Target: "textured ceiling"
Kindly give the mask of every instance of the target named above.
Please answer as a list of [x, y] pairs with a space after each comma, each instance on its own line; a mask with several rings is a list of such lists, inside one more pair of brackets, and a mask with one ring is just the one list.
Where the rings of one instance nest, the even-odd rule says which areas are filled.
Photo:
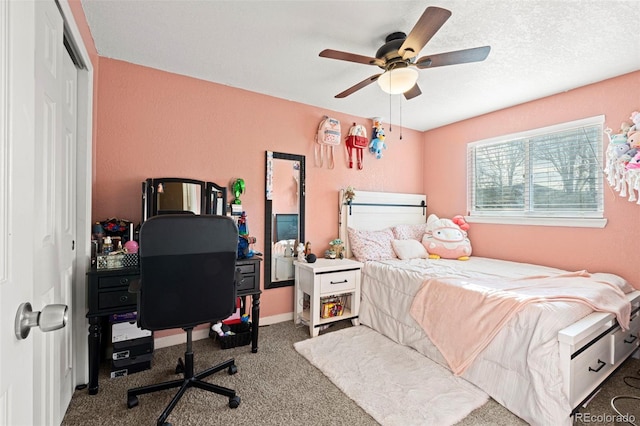
[[[631, 72], [640, 69], [640, 0], [475, 0], [409, 1], [225, 0], [81, 0], [99, 55], [319, 107], [362, 117], [380, 117], [395, 124], [402, 126], [423, 131]], [[453, 14], [417, 56], [490, 45], [492, 49], [486, 61], [420, 70], [419, 83], [423, 95], [407, 101], [400, 95], [388, 96], [374, 83], [343, 99], [333, 98], [336, 94], [380, 71], [378, 67], [318, 57], [319, 52], [327, 48], [373, 57], [388, 34], [397, 31], [409, 32], [428, 5], [449, 9]]]

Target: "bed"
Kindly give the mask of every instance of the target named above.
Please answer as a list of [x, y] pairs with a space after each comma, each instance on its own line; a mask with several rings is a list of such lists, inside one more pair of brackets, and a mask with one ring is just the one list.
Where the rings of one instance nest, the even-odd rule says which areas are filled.
[[[489, 342], [459, 374], [486, 392], [495, 400], [530, 424], [570, 424], [572, 415], [588, 402], [606, 379], [630, 356], [638, 357], [640, 326], [640, 293], [620, 277], [610, 274], [585, 274], [610, 284], [628, 304], [625, 314], [594, 311], [593, 306], [571, 300], [547, 300], [530, 303], [512, 316]], [[411, 309], [426, 282], [433, 280], [462, 279], [468, 282], [498, 282], [520, 280], [539, 276], [564, 277], [569, 272], [543, 266], [472, 256], [468, 260], [411, 258], [403, 260], [391, 259], [366, 261], [362, 273], [360, 322], [399, 343], [413, 348], [422, 354], [448, 368], [452, 369], [445, 357], [411, 313]], [[354, 199], [348, 204], [340, 193], [341, 210], [339, 223], [341, 239], [346, 242], [347, 256], [352, 256], [352, 243], [348, 229], [373, 233], [395, 227], [405, 231], [418, 228], [426, 223], [426, 195], [357, 191]], [[459, 321], [460, 337], [477, 329], [477, 323], [467, 323], [464, 318]], [[628, 323], [628, 329], [623, 329], [619, 322]], [[412, 235], [393, 235], [407, 238]]]

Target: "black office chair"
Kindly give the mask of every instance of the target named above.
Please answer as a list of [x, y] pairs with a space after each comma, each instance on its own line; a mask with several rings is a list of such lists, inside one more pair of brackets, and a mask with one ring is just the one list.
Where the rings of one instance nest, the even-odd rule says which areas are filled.
[[232, 315], [236, 308], [236, 262], [238, 239], [238, 230], [233, 220], [225, 216], [165, 215], [152, 217], [143, 224], [140, 230], [140, 285], [134, 291], [138, 291], [138, 323], [141, 328], [153, 331], [176, 328], [184, 328], [187, 338], [184, 364], [181, 359], [175, 371], [184, 370], [183, 379], [131, 389], [127, 393], [127, 404], [129, 409], [138, 405], [138, 395], [179, 387], [179, 390], [157, 420], [157, 425], [170, 425], [164, 422], [187, 389], [193, 387], [227, 396], [230, 408], [237, 408], [241, 400], [234, 390], [208, 383], [201, 379], [227, 368], [229, 374], [235, 374], [237, 370], [234, 358], [194, 375], [194, 359], [192, 349], [192, 330], [197, 325], [219, 321]]

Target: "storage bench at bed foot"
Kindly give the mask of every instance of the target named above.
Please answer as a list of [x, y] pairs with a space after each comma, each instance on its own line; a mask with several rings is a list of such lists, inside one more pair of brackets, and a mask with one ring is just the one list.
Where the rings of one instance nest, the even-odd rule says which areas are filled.
[[572, 397], [571, 403], [572, 407], [576, 407], [580, 403], [597, 387], [600, 385], [615, 368], [611, 361], [611, 346], [609, 338], [604, 338], [597, 341], [571, 360], [571, 373], [572, 381], [571, 385], [572, 389], [571, 393]]
[[611, 363], [615, 365], [623, 361], [635, 350], [640, 346], [640, 311], [636, 311], [631, 317], [629, 330], [623, 330], [619, 327], [610, 337], [611, 341]]

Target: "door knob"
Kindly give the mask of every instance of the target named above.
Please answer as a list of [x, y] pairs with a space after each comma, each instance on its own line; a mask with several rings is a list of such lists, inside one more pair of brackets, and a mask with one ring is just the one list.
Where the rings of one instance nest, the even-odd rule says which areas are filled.
[[64, 327], [67, 322], [67, 315], [68, 309], [67, 305], [59, 304], [52, 304], [44, 306], [42, 310], [34, 312], [30, 303], [26, 302], [20, 305], [16, 314], [15, 323], [15, 334], [18, 340], [26, 339], [32, 327], [39, 326], [43, 332], [53, 331]]

